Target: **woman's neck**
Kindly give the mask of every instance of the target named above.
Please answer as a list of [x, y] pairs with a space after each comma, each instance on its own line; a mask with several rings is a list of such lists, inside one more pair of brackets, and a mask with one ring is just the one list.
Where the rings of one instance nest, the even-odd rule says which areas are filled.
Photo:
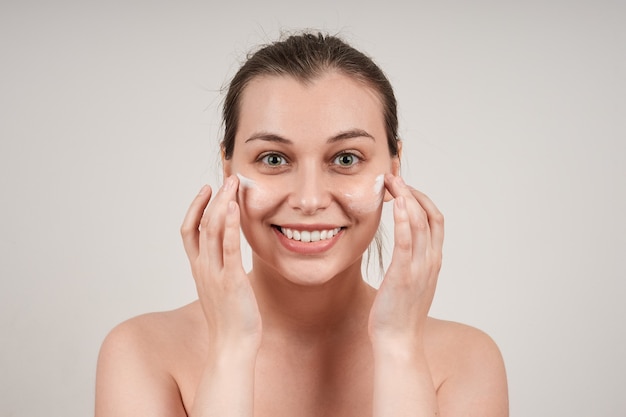
[[264, 334], [278, 334], [282, 337], [292, 337], [303, 340], [310, 338], [317, 340], [336, 337], [340, 334], [344, 335], [366, 329], [369, 312], [376, 291], [362, 280], [360, 261], [356, 263], [340, 274], [320, 284], [302, 285], [291, 281], [277, 274], [274, 269], [257, 260], [249, 274], [262, 317]]

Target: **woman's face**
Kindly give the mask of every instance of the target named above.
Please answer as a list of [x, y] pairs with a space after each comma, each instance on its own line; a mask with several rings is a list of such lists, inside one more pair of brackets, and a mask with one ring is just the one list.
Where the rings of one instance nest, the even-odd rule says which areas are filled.
[[238, 200], [241, 210], [242, 229], [254, 253], [253, 263], [261, 262], [289, 280], [303, 284], [322, 283], [349, 269], [360, 271], [360, 260], [378, 228], [385, 192], [383, 177], [388, 172], [398, 173], [398, 159], [389, 155], [381, 102], [375, 92], [358, 81], [336, 72], [330, 72], [305, 84], [291, 77], [267, 76], [254, 78], [245, 89], [240, 102], [240, 117], [232, 158], [224, 162], [225, 175], [238, 175], [240, 182]]

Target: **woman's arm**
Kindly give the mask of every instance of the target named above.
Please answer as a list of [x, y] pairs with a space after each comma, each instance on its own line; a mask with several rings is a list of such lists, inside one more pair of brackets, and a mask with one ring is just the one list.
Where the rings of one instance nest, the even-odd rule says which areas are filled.
[[209, 187], [204, 187], [191, 205], [181, 229], [184, 244], [191, 266], [201, 306], [207, 323], [208, 339], [208, 352], [202, 378], [197, 389], [190, 417], [253, 417], [255, 361], [261, 340], [262, 323], [255, 296], [242, 264], [240, 248], [240, 214], [236, 199], [238, 179], [234, 176], [227, 178], [212, 204], [207, 207], [211, 194]]
[[198, 386], [193, 406], [188, 417], [222, 416], [235, 417], [253, 417], [254, 383], [255, 366], [257, 353], [256, 349], [251, 349], [244, 347], [233, 346], [225, 350], [209, 355], [202, 378]]
[[387, 188], [394, 198], [394, 248], [391, 262], [380, 287], [370, 313], [369, 330], [374, 356], [374, 386], [373, 417], [432, 417], [440, 415], [436, 393], [424, 349], [424, 334], [428, 312], [433, 298], [441, 262], [441, 250], [443, 243], [443, 218], [431, 202], [428, 207], [430, 214], [424, 207], [424, 196], [406, 186], [400, 177], [389, 175], [385, 178]]
[[207, 352], [201, 379], [189, 410], [185, 410], [177, 384], [170, 372], [168, 361], [177, 361], [176, 355], [164, 353], [168, 338], [177, 337], [171, 332], [154, 330], [163, 327], [158, 323], [146, 323], [146, 317], [131, 320], [115, 328], [102, 344], [97, 373], [96, 417], [166, 417], [188, 416], [193, 417], [252, 417], [253, 413], [255, 361], [261, 338], [261, 319], [254, 294], [241, 262], [240, 241], [239, 208], [235, 200], [238, 183], [235, 176], [227, 179], [211, 204], [211, 189], [207, 186], [202, 189], [191, 205], [181, 228], [184, 245], [189, 259], [206, 325], [206, 333], [194, 335], [207, 341]]
[[499, 349], [489, 336], [474, 328], [451, 322], [439, 322], [444, 329], [438, 331], [447, 333], [445, 344], [436, 348], [446, 351], [436, 353], [443, 358], [438, 360], [445, 362], [446, 374], [436, 387], [431, 376], [426, 356], [421, 351], [408, 349], [403, 352], [397, 345], [375, 351], [375, 381], [374, 416], [413, 416], [468, 417], [472, 416], [489, 417], [508, 417], [509, 413], [507, 380], [504, 364]]
[[433, 417], [440, 416], [437, 395], [425, 355], [419, 349], [414, 351], [380, 347], [374, 349], [374, 361], [375, 365], [373, 409], [373, 417]]
[[[425, 195], [405, 185], [401, 178], [388, 175], [385, 180], [387, 188], [394, 197], [394, 249], [391, 263], [378, 292], [370, 313], [369, 330], [375, 359], [374, 400], [374, 417], [441, 417], [475, 416], [508, 417], [508, 405], [504, 368], [497, 348], [487, 336], [475, 330], [466, 332], [460, 347], [455, 347], [448, 357], [455, 362], [446, 366], [447, 378], [440, 386], [435, 387], [426, 354], [425, 336], [429, 310], [433, 299], [441, 263], [444, 232], [443, 216]], [[456, 329], [448, 329], [452, 334], [459, 333]]]

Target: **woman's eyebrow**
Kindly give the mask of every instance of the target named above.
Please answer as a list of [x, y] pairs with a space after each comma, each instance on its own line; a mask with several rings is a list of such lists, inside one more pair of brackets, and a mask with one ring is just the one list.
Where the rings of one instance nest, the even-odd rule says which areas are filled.
[[345, 131], [341, 132], [338, 134], [331, 137], [327, 140], [327, 143], [332, 143], [343, 140], [362, 137], [369, 138], [375, 140], [374, 136], [373, 136], [366, 131], [361, 129], [352, 129]]
[[256, 133], [249, 137], [245, 142], [246, 143], [255, 140], [261, 140], [265, 141], [282, 143], [287, 144], [292, 144], [292, 141], [276, 134], [263, 132], [259, 132], [261, 133]]
[[[343, 131], [331, 137], [327, 141], [327, 143], [332, 143], [344, 140], [363, 137], [368, 138], [375, 140], [374, 136], [373, 136], [366, 131], [361, 129], [352, 129], [345, 131]], [[260, 140], [272, 142], [276, 142], [286, 144], [293, 144], [292, 141], [279, 135], [273, 133], [265, 132], [261, 132], [251, 135], [247, 140], [246, 138], [245, 143], [255, 140]]]

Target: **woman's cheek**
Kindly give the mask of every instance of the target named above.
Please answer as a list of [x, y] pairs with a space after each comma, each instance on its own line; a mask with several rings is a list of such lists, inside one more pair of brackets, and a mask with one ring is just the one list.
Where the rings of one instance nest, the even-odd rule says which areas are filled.
[[[355, 177], [347, 177], [342, 181], [332, 184], [331, 189], [338, 190], [337, 198], [341, 199], [341, 203], [351, 211], [356, 213], [363, 214], [374, 212], [380, 208], [383, 201], [384, 193], [384, 173], [374, 177], [370, 176], [356, 180]], [[272, 208], [280, 198], [277, 194], [277, 190], [286, 188], [276, 184], [269, 186], [260, 181], [253, 180], [238, 173], [237, 175], [240, 183], [238, 193], [238, 202], [243, 210], [249, 214], [260, 213]], [[272, 192], [268, 192], [271, 188]]]
[[273, 202], [271, 196], [276, 194], [274, 186], [274, 193], [269, 193], [268, 188], [262, 182], [253, 180], [238, 173], [237, 175], [240, 183], [238, 193], [238, 202], [244, 211], [251, 213], [254, 212], [261, 212], [272, 206]]
[[366, 213], [373, 212], [379, 209], [383, 201], [384, 193], [384, 173], [374, 177], [367, 177], [357, 181], [352, 177], [338, 189], [341, 190], [341, 195], [345, 205], [352, 211], [356, 213]]

